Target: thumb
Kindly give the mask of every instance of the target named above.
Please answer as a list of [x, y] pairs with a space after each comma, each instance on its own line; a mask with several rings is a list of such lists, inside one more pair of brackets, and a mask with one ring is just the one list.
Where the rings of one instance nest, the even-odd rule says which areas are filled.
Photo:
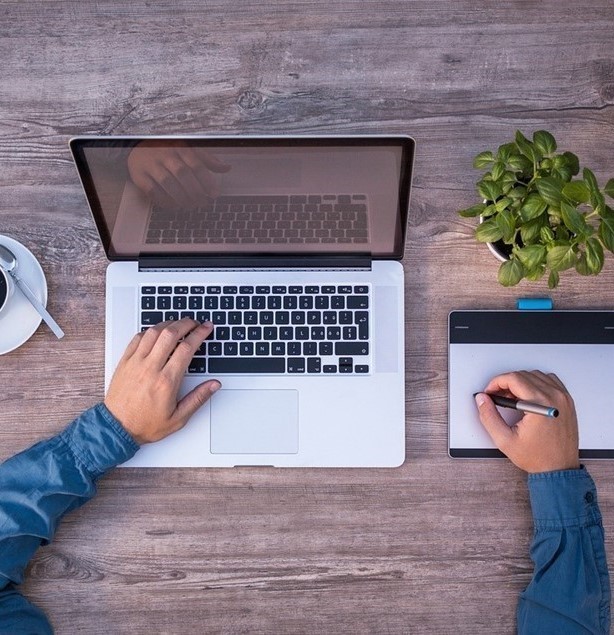
[[504, 447], [508, 446], [509, 442], [513, 438], [513, 433], [508, 426], [497, 410], [491, 398], [486, 393], [478, 393], [475, 397], [480, 419], [482, 424], [498, 448], [505, 453]]
[[221, 388], [220, 382], [216, 380], [210, 380], [199, 385], [187, 394], [178, 402], [176, 412], [177, 416], [184, 422], [188, 420], [196, 411], [206, 403], [215, 392]]

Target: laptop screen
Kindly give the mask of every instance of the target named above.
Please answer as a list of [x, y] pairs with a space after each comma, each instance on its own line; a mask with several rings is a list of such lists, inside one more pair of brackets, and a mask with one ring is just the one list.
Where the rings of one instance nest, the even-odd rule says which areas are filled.
[[414, 142], [410, 137], [357, 136], [353, 137], [109, 137], [71, 139], [70, 147], [107, 255], [111, 260], [135, 259], [141, 256], [258, 255], [368, 255], [375, 258], [402, 258], [405, 242]]

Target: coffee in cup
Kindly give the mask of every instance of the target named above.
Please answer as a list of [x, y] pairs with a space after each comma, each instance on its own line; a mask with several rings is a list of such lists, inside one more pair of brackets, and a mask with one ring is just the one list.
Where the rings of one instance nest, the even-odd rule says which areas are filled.
[[5, 309], [7, 305], [12, 292], [12, 281], [8, 273], [7, 273], [0, 267], [0, 313]]

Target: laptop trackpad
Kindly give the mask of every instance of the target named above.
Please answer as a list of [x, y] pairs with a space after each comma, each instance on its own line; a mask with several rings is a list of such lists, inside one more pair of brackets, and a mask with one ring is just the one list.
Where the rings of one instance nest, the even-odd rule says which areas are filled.
[[222, 389], [211, 398], [211, 452], [215, 454], [281, 454], [298, 452], [298, 392], [294, 390], [228, 390]]

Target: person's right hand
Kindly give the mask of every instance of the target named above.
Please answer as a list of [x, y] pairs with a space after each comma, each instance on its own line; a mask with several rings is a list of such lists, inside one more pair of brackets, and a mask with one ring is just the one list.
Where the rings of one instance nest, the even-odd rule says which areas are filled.
[[128, 157], [127, 164], [132, 182], [155, 203], [166, 208], [191, 208], [204, 206], [209, 199], [219, 196], [219, 187], [213, 173], [223, 173], [230, 170], [231, 166], [226, 164], [202, 147], [190, 146], [185, 140], [167, 141], [163, 147], [152, 141], [144, 141], [135, 146]]
[[[480, 419], [496, 445], [518, 467], [530, 473], [534, 473], [579, 468], [579, 448], [577, 419], [573, 399], [557, 376], [537, 371], [520, 371], [500, 375], [492, 379], [482, 392], [476, 395]], [[555, 419], [527, 412], [516, 425], [509, 426], [502, 418], [491, 399], [484, 393], [494, 393], [504, 396], [555, 407], [559, 410], [559, 416]]]

